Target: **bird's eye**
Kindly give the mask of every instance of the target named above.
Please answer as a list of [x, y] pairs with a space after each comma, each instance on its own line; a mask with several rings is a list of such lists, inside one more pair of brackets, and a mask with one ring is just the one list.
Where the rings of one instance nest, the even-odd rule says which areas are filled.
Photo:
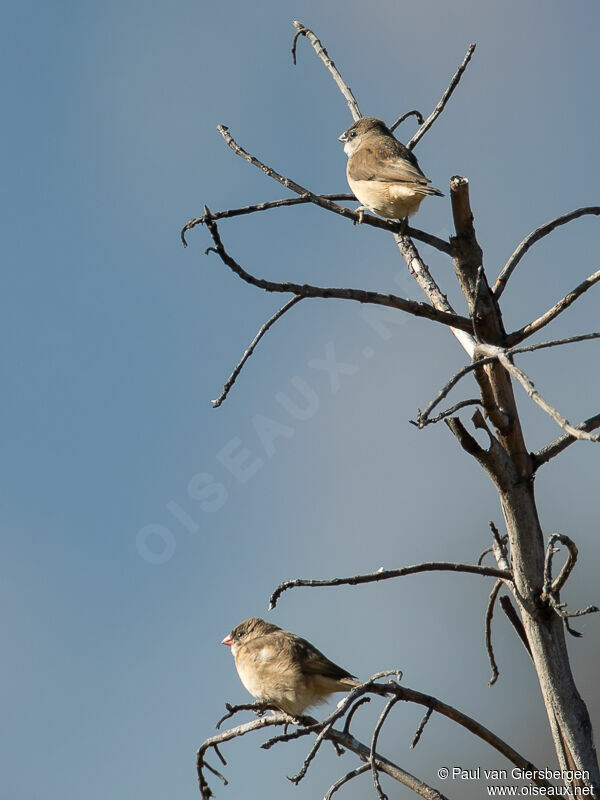
[[354, 131], [350, 133], [350, 137], [353, 138], [357, 135], [356, 131]]

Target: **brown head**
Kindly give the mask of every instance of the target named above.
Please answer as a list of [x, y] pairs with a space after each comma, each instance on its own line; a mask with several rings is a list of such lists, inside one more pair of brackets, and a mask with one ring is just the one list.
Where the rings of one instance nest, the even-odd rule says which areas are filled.
[[355, 122], [342, 134], [338, 137], [340, 141], [344, 143], [344, 150], [349, 157], [366, 140], [372, 137], [385, 136], [394, 136], [383, 121], [379, 119], [371, 117], [363, 117]]
[[234, 628], [231, 633], [224, 638], [221, 643], [234, 648], [255, 638], [281, 629], [277, 626], [262, 619], [257, 617], [253, 617], [243, 621]]

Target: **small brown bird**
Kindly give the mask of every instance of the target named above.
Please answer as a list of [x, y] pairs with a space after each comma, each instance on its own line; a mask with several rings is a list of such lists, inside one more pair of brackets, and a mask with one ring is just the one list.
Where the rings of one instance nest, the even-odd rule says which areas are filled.
[[348, 157], [346, 174], [349, 186], [361, 204], [359, 211], [367, 209], [387, 219], [403, 219], [415, 213], [426, 195], [444, 196], [439, 190], [428, 185], [430, 181], [423, 173], [413, 152], [396, 139], [382, 120], [365, 116], [354, 123], [338, 138], [344, 143], [344, 150]]
[[307, 708], [324, 702], [332, 692], [347, 692], [361, 684], [348, 672], [331, 661], [308, 641], [260, 618], [254, 617], [241, 622], [221, 643], [230, 646], [240, 679], [250, 694], [274, 706], [294, 717], [299, 717]]

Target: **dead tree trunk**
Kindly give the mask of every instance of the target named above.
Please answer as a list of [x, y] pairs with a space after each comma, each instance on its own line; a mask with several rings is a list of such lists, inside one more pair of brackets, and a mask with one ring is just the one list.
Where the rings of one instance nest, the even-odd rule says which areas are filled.
[[[498, 361], [475, 371], [480, 388], [483, 407], [494, 428], [494, 433], [489, 432], [491, 446], [485, 451], [468, 435], [457, 417], [450, 422], [450, 427], [466, 450], [477, 458], [493, 480], [499, 494], [509, 540], [515, 597], [537, 674], [561, 768], [588, 772], [590, 785], [600, 787], [600, 777], [588, 711], [575, 685], [566, 645], [563, 621], [556, 612], [554, 599], [550, 597], [545, 582], [546, 553], [535, 501], [533, 460], [526, 449], [509, 373]], [[506, 337], [498, 305], [485, 277], [482, 252], [476, 240], [468, 194], [468, 184], [464, 179], [454, 178], [451, 183], [452, 204], [456, 235], [451, 241], [454, 267], [469, 307], [478, 344], [475, 349], [474, 359], [487, 353], [486, 346], [506, 348]]]

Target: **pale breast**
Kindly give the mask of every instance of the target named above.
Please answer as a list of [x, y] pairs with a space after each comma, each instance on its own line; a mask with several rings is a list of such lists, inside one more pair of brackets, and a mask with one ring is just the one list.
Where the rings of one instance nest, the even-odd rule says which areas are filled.
[[360, 203], [382, 217], [393, 219], [401, 219], [416, 212], [424, 196], [422, 192], [414, 185], [398, 183], [392, 183], [381, 181], [355, 181], [348, 177], [349, 185]]

